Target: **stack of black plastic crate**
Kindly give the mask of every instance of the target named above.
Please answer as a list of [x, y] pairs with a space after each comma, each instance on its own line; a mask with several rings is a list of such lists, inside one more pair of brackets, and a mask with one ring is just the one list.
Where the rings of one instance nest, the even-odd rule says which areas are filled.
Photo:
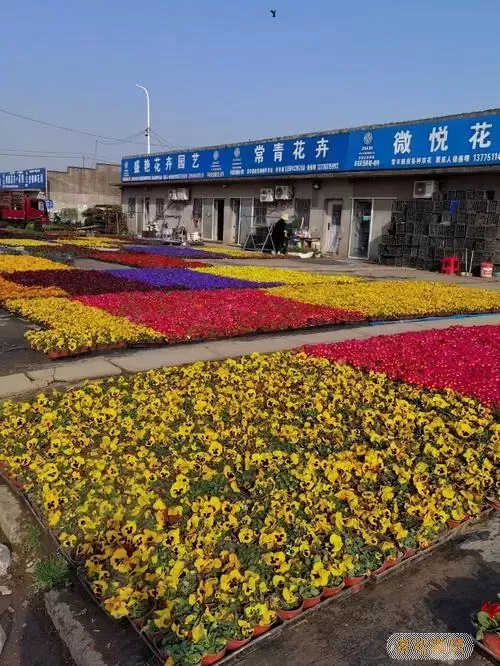
[[455, 190], [444, 193], [435, 194], [432, 199], [393, 200], [390, 225], [381, 238], [379, 249], [380, 262], [387, 265], [406, 266], [430, 270], [439, 270], [442, 259], [446, 256], [459, 256], [462, 271], [467, 269], [465, 263], [466, 255], [468, 265], [473, 255], [473, 270], [477, 271], [480, 263], [488, 260], [500, 265], [500, 206], [493, 191], [475, 190]]

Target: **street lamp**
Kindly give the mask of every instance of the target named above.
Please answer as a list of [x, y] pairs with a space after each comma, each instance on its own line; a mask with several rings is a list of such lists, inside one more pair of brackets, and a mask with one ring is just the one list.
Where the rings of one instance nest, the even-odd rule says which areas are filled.
[[147, 124], [146, 128], [145, 135], [147, 139], [147, 153], [150, 154], [151, 152], [151, 134], [150, 111], [150, 99], [148, 90], [142, 85], [136, 84], [136, 86], [144, 91], [146, 95], [147, 107]]

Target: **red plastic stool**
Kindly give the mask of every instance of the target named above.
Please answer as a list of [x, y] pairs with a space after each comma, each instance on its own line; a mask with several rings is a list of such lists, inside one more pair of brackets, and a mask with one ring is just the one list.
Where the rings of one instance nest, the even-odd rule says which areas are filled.
[[442, 259], [441, 264], [441, 273], [451, 275], [458, 274], [460, 269], [459, 266], [459, 258], [455, 256], [447, 256]]

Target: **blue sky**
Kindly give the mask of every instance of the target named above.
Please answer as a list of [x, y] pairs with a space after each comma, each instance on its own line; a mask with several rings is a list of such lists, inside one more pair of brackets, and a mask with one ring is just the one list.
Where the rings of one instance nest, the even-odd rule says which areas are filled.
[[[45, 3], [26, 0], [8, 3], [2, 9], [2, 108], [53, 123], [112, 137], [130, 137], [145, 127], [145, 99], [136, 82], [149, 87], [152, 99], [152, 128], [174, 146], [198, 146], [491, 108], [500, 107], [500, 93], [497, 83], [500, 66], [497, 31], [500, 20], [499, 0], [420, 0], [417, 4], [393, 0], [354, 0], [342, 3], [331, 0], [188, 0], [119, 0], [49, 0]], [[32, 124], [0, 113], [0, 154], [0, 170], [45, 166], [63, 168], [71, 164], [91, 163], [96, 148], [95, 139]], [[97, 156], [109, 160], [144, 151], [144, 139], [139, 136], [137, 144], [97, 145]], [[14, 157], [12, 153], [57, 152], [59, 157]], [[278, 9], [277, 19], [270, 17], [269, 9]]]

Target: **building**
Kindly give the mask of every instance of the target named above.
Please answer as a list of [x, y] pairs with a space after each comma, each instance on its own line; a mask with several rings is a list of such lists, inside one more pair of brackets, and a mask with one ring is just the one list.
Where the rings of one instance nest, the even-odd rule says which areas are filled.
[[22, 190], [30, 194], [37, 194], [49, 201], [49, 211], [71, 219], [82, 220], [82, 211], [97, 204], [110, 204], [121, 205], [121, 194], [118, 186], [120, 177], [120, 166], [112, 164], [102, 164], [98, 163], [95, 168], [69, 167], [64, 171], [48, 170], [44, 168], [22, 170], [0, 173], [0, 190]]
[[53, 202], [53, 210], [63, 216], [78, 220], [82, 220], [82, 212], [88, 208], [99, 204], [120, 205], [121, 201], [121, 194], [118, 185], [120, 177], [120, 166], [115, 164], [103, 164], [97, 163], [95, 168], [69, 167], [64, 171], [47, 170], [48, 183], [47, 198]]
[[[426, 255], [437, 261], [446, 252], [462, 253], [467, 245], [443, 227], [467, 226], [467, 215], [488, 215], [489, 235], [498, 220], [495, 203], [500, 194], [500, 109], [413, 121], [322, 132], [166, 153], [125, 157], [121, 164], [122, 204], [128, 214], [130, 231], [141, 235], [154, 220], [165, 226], [184, 226], [189, 233], [198, 229], [203, 239], [249, 246], [249, 234], [269, 226], [285, 212], [295, 217], [312, 238], [317, 238], [322, 252], [336, 256], [377, 260], [382, 249], [389, 258], [396, 246], [395, 256]], [[427, 238], [431, 230], [453, 240], [430, 247]], [[470, 218], [473, 236], [478, 219]], [[481, 201], [472, 208], [469, 201]]]

